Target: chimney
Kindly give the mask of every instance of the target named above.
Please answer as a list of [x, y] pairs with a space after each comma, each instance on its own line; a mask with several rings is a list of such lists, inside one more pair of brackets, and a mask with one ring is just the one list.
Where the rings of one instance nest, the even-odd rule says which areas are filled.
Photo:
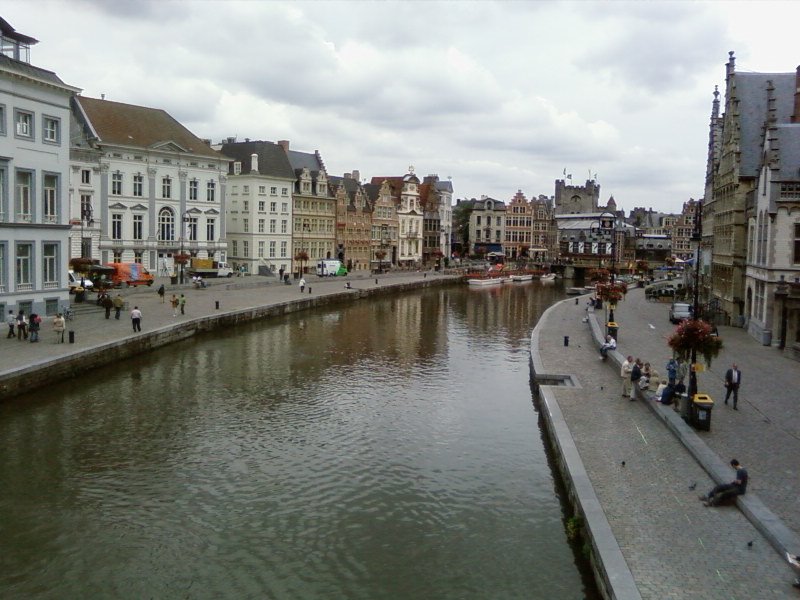
[[343, 179], [351, 179], [352, 177], [351, 173], [347, 172], [343, 174]]
[[360, 174], [359, 170], [353, 170], [352, 173], [352, 178], [357, 181], [360, 181]]
[[234, 137], [227, 137], [226, 139], [228, 144], [232, 144], [236, 142], [236, 138]]
[[256, 153], [252, 153], [254, 154], [251, 154], [251, 173], [257, 173], [259, 172], [258, 165], [258, 156]]
[[796, 89], [794, 97], [794, 111], [790, 121], [793, 123], [800, 123], [800, 66], [798, 66], [796, 70]]
[[290, 142], [287, 140], [280, 140], [277, 142], [280, 147], [288, 154], [288, 153], [290, 149]]

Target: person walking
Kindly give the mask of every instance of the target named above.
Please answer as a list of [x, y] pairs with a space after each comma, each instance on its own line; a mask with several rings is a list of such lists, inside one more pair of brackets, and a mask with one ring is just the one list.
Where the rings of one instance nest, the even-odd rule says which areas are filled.
[[724, 401], [725, 405], [727, 405], [730, 396], [733, 395], [733, 409], [738, 410], [737, 403], [738, 405], [738, 393], [741, 382], [741, 372], [738, 368], [736, 363], [733, 363], [730, 369], [727, 370], [725, 376], [725, 381], [726, 393]]
[[30, 342], [34, 343], [39, 341], [39, 334], [41, 319], [36, 313], [31, 313], [29, 321]]
[[131, 316], [133, 331], [136, 332], [141, 332], [141, 326], [142, 314], [138, 307], [139, 306], [134, 306], [134, 307], [130, 314]]
[[177, 316], [178, 307], [179, 303], [178, 297], [174, 294], [173, 294], [170, 301], [171, 305], [173, 309], [173, 317]]
[[8, 316], [7, 317], [6, 322], [8, 326], [8, 331], [7, 338], [15, 338], [16, 336], [15, 330], [16, 318], [14, 314], [13, 310], [9, 310]]
[[115, 319], [118, 320], [120, 319], [121, 311], [124, 306], [124, 301], [120, 293], [118, 293], [113, 300], [113, 304], [115, 311]]
[[301, 294], [304, 291], [306, 283], [305, 279], [302, 276], [301, 279], [299, 281], [299, 286]]
[[620, 375], [622, 379], [622, 397], [630, 397], [631, 379], [631, 374], [634, 362], [633, 356], [628, 355], [621, 365], [620, 371]]
[[64, 343], [64, 333], [66, 326], [65, 320], [62, 313], [58, 313], [54, 318], [52, 323], [52, 327], [55, 335], [55, 343]]
[[17, 314], [16, 322], [17, 336], [17, 341], [27, 340], [28, 338], [28, 322], [23, 310], [19, 310]]
[[185, 311], [186, 299], [184, 294], [181, 294], [179, 300], [180, 311], [181, 315], [185, 315]]
[[101, 304], [105, 311], [105, 318], [108, 319], [110, 318], [111, 310], [114, 306], [113, 301], [108, 294], [104, 294], [104, 295], [101, 301]]
[[158, 296], [159, 295], [161, 303], [165, 303], [165, 287], [162, 283], [157, 291]]

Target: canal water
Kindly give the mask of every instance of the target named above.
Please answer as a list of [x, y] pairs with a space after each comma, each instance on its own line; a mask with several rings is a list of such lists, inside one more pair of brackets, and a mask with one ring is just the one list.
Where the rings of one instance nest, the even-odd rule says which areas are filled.
[[595, 591], [581, 574], [565, 534], [563, 509], [544, 447], [529, 384], [529, 335], [538, 317], [564, 290], [536, 282], [480, 291], [457, 285], [260, 322], [185, 342], [0, 405], [0, 596], [4, 598], [198, 598], [354, 599], [595, 598]]

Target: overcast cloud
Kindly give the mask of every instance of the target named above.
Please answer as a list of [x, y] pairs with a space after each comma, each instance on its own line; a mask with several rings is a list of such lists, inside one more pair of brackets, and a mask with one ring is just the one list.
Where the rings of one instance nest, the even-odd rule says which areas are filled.
[[452, 178], [456, 198], [490, 196], [507, 202], [520, 188], [528, 197], [554, 193], [554, 181], [568, 171], [577, 185], [596, 173], [604, 202], [611, 194], [626, 212], [638, 205], [677, 213], [686, 199], [702, 197], [713, 85], [724, 91], [724, 67], [729, 49], [736, 52], [738, 70], [791, 72], [800, 62], [800, 52], [792, 53], [793, 25], [800, 13], [796, 3], [672, 2], [346, 2], [88, 1], [6, 0], [1, 16], [20, 32], [41, 40], [31, 51], [32, 64], [55, 71], [66, 83], [83, 89], [83, 95], [165, 109], [198, 136], [219, 141], [228, 136], [276, 141], [287, 138], [296, 151], [320, 151], [332, 176], [358, 169], [362, 177], [403, 175], [412, 164], [420, 176], [432, 173]]

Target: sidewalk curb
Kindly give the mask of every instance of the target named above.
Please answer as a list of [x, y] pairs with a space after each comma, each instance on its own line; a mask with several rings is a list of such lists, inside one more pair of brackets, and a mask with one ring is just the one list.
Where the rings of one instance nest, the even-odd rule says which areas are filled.
[[540, 332], [552, 311], [565, 302], [573, 303], [574, 299], [570, 297], [551, 306], [543, 313], [531, 335], [530, 352], [530, 368], [544, 408], [540, 413], [543, 419], [550, 443], [555, 453], [559, 470], [568, 490], [570, 503], [575, 511], [583, 518], [591, 547], [591, 561], [597, 584], [605, 598], [621, 600], [641, 600], [641, 595], [595, 491], [560, 407], [553, 392], [553, 388], [542, 380], [557, 378], [565, 379], [574, 378], [574, 375], [545, 375], [539, 352]]

